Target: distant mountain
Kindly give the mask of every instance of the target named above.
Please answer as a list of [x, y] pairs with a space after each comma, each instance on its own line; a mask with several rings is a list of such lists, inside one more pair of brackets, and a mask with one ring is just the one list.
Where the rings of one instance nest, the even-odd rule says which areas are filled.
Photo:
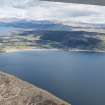
[[[39, 36], [39, 41], [36, 42], [39, 44], [46, 45], [50, 45], [52, 47], [67, 49], [80, 49], [91, 50], [96, 49], [101, 50], [105, 50], [105, 34], [104, 23], [102, 26], [101, 23], [98, 27], [98, 24], [87, 24], [87, 28], [86, 25], [86, 23], [77, 23], [77, 24], [72, 22], [68, 25], [67, 23], [63, 22], [53, 21], [55, 22], [44, 20], [46, 21], [39, 20], [41, 21], [23, 20], [15, 20], [14, 18], [14, 21], [1, 21], [0, 24], [1, 27], [10, 27], [18, 29], [20, 29], [21, 30], [15, 32], [19, 34], [17, 35], [25, 36], [29, 35], [33, 35], [34, 37]], [[14, 34], [13, 31], [12, 34]]]
[[58, 43], [60, 44], [55, 47], [58, 47], [70, 49], [68, 48], [86, 49], [90, 50], [97, 49], [105, 49], [105, 44], [104, 37], [105, 39], [105, 34], [103, 34], [95, 32], [78, 31], [77, 31], [46, 31], [48, 32], [44, 32], [46, 33], [42, 35], [41, 38], [42, 41], [48, 41], [54, 43]]
[[29, 35], [40, 36], [40, 40], [37, 43], [44, 45], [50, 45], [51, 47], [65, 49], [75, 49], [90, 50], [97, 50], [95, 49], [101, 50], [105, 50], [105, 33], [90, 32], [86, 31], [58, 31], [54, 30], [56, 31], [46, 30], [35, 31], [31, 30], [33, 31], [24, 31], [18, 35], [25, 35], [23, 36]]
[[83, 31], [96, 32], [100, 32], [105, 33], [105, 24], [99, 24], [83, 23], [68, 21], [70, 22], [66, 21], [55, 21], [57, 20], [53, 21], [43, 20], [39, 20], [33, 21], [35, 20], [30, 20], [20, 19], [14, 18], [12, 19], [1, 19], [0, 22], [0, 27], [9, 27], [21, 29], [25, 29], [40, 30], [51, 30], [55, 31], [53, 30], [58, 31], [73, 31], [71, 30], [80, 31], [80, 30]]
[[65, 30], [63, 31], [67, 30], [65, 31], [70, 30], [73, 28], [70, 26], [64, 25], [59, 23], [55, 23], [50, 21], [36, 21], [22, 20], [17, 20], [15, 21], [8, 21], [4, 22], [6, 21], [2, 22], [1, 20], [0, 25], [2, 27], [7, 27], [20, 28], [27, 29], [42, 30]]

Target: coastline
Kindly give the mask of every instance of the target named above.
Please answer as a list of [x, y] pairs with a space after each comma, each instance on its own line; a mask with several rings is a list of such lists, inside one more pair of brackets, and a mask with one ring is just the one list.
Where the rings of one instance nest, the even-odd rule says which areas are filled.
[[31, 51], [61, 51], [74, 52], [93, 52], [96, 53], [94, 52], [99, 53], [105, 53], [105, 50], [88, 50], [74, 49], [64, 49], [50, 48], [51, 49], [45, 48], [26, 48], [22, 49], [12, 48], [7, 48], [9, 49], [5, 49], [4, 52], [0, 52], [3, 54], [4, 53], [13, 53], [18, 52]]
[[67, 51], [76, 52], [92, 52], [101, 53], [105, 53], [105, 50], [86, 50], [76, 49], [72, 49], [74, 50], [69, 50]]
[[5, 49], [3, 53], [13, 53], [18, 52], [31, 51], [58, 51], [60, 49], [54, 49], [56, 48], [51, 49], [43, 48], [27, 48], [21, 49], [12, 48], [8, 49]]
[[[0, 103], [2, 103], [2, 105], [5, 105], [6, 102], [6, 104], [7, 105], [7, 103], [12, 103], [10, 104], [14, 103], [14, 99], [15, 101], [15, 105], [18, 105], [18, 103], [19, 101], [20, 103], [19, 105], [28, 105], [31, 103], [32, 104], [39, 105], [39, 104], [43, 105], [47, 105], [45, 103], [47, 102], [48, 105], [50, 104], [53, 105], [71, 105], [71, 104], [65, 101], [54, 95], [46, 90], [40, 88], [34, 85], [29, 83], [24, 80], [22, 80], [15, 76], [7, 73], [5, 73], [0, 70], [0, 77], [1, 77], [0, 81], [4, 82], [2, 83], [4, 84], [0, 85], [0, 90], [5, 90], [3, 91], [7, 90], [7, 89], [10, 91], [8, 92], [14, 93], [11, 95], [7, 95], [9, 96], [5, 97], [0, 94]], [[10, 88], [8, 89], [8, 88], [7, 85], [8, 84]], [[25, 100], [26, 104], [22, 102]], [[11, 89], [12, 89], [12, 91], [10, 90]], [[6, 94], [5, 92], [4, 94]], [[7, 81], [9, 82], [6, 82]]]

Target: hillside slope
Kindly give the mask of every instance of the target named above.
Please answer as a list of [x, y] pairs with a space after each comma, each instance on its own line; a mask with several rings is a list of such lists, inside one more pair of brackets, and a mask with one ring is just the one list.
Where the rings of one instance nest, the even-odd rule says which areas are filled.
[[52, 95], [46, 91], [43, 90], [32, 85], [17, 78], [13, 76], [3, 73], [0, 72], [0, 105], [71, 105], [67, 103]]

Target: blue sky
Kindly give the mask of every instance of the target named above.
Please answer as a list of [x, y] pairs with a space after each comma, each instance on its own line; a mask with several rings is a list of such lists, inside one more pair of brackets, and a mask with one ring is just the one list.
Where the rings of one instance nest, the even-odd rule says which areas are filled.
[[105, 24], [105, 6], [101, 6], [89, 5], [67, 3], [53, 2], [44, 1], [34, 0], [0, 0], [0, 19], [5, 18], [15, 18], [24, 19], [31, 20], [29, 19], [36, 20], [54, 20], [64, 22], [64, 21], [70, 23], [71, 21], [76, 22], [94, 23], [101, 23]]

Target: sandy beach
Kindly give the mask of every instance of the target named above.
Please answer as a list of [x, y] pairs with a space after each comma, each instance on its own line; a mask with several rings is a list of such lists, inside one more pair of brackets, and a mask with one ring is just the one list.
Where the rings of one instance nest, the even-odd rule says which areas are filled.
[[58, 51], [60, 49], [53, 49], [55, 48], [51, 49], [41, 48], [26, 48], [22, 49], [12, 48], [8, 49], [10, 48], [4, 50], [5, 54], [6, 53], [18, 52], [29, 51]]
[[13, 53], [18, 52], [31, 51], [61, 51], [74, 52], [94, 52], [101, 53], [105, 53], [105, 51], [103, 50], [96, 50], [98, 49], [94, 50], [90, 50], [76, 49], [64, 49], [50, 48], [51, 49], [45, 48], [40, 48], [34, 47], [36, 48], [21, 48], [23, 49], [15, 48], [5, 48], [3, 53]]

